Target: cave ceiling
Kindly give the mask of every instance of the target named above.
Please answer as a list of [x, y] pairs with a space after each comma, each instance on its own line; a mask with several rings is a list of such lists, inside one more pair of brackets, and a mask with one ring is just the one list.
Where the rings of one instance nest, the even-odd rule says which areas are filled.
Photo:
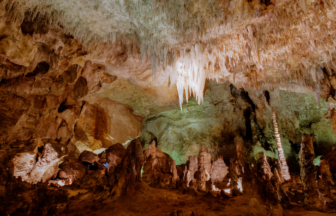
[[[122, 103], [132, 106], [142, 115], [147, 115], [164, 110], [164, 105], [176, 106], [175, 97], [179, 96], [180, 107], [184, 99], [194, 96], [200, 103], [203, 99], [204, 85], [206, 79], [212, 79], [221, 82], [229, 81], [239, 87], [251, 87], [257, 89], [271, 89], [275, 88], [299, 92], [314, 93], [317, 97], [328, 98], [328, 85], [333, 84], [332, 80], [335, 63], [335, 2], [328, 0], [247, 0], [175, 1], [146, 1], [66, 0], [48, 0], [44, 1], [30, 0], [2, 0], [1, 4], [3, 9], [2, 13], [10, 13], [9, 19], [19, 24], [27, 20], [35, 20], [42, 16], [41, 22], [60, 26], [63, 32], [72, 36], [86, 48], [87, 55], [70, 59], [74, 63], [84, 64], [86, 59], [105, 65], [108, 73], [126, 78], [131, 86], [127, 90], [133, 89], [134, 98], [142, 91], [149, 93], [146, 102], [137, 101], [138, 106], [130, 100], [120, 99]], [[98, 94], [105, 96], [115, 87], [105, 87]], [[21, 59], [15, 63], [27, 66], [30, 59], [25, 55], [25, 59]], [[30, 56], [34, 56], [34, 46], [30, 52]], [[154, 104], [159, 100], [157, 108], [151, 108]], [[126, 79], [119, 84], [125, 86]], [[141, 90], [137, 89], [133, 85], [140, 86]], [[120, 100], [111, 96], [115, 100]]]

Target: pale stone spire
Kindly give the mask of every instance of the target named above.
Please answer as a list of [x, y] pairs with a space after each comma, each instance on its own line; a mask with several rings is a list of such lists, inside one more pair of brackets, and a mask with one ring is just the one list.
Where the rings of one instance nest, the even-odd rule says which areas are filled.
[[286, 181], [291, 179], [288, 166], [285, 158], [284, 153], [281, 142], [280, 135], [278, 129], [278, 125], [276, 120], [276, 116], [273, 107], [272, 108], [272, 113], [274, 128], [275, 135], [277, 143], [277, 147], [279, 160], [281, 171], [281, 172], [283, 176]]

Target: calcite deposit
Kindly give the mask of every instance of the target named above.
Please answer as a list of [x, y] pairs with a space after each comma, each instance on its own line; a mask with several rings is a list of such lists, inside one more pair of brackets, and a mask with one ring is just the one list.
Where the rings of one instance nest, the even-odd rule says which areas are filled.
[[233, 215], [283, 216], [302, 215], [333, 215], [336, 211], [336, 31], [336, 3], [331, 0], [200, 0], [134, 1], [112, 0], [0, 0], [0, 215], [177, 215], [191, 216]]

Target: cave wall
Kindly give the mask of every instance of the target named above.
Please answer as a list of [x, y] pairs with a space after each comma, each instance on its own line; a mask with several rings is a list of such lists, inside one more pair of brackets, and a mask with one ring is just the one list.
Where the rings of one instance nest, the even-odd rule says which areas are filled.
[[144, 118], [141, 139], [145, 149], [151, 139], [156, 138], [158, 142], [158, 147], [171, 156], [178, 164], [185, 163], [190, 155], [198, 155], [200, 145], [207, 146], [214, 159], [221, 154], [226, 162], [236, 156], [235, 142], [239, 141], [243, 144], [246, 159], [257, 158], [261, 157], [261, 152], [265, 152], [270, 158], [277, 158], [276, 142], [272, 120], [271, 107], [272, 105], [276, 113], [283, 146], [286, 158], [292, 171], [298, 171], [299, 167], [297, 160], [302, 134], [307, 133], [312, 135], [317, 155], [324, 155], [336, 145], [336, 137], [333, 133], [330, 120], [323, 117], [328, 111], [328, 105], [324, 99], [320, 99], [320, 107], [312, 94], [297, 93], [279, 90], [261, 91], [248, 88], [244, 89], [238, 89], [228, 82], [220, 84], [210, 81], [206, 83], [204, 101], [199, 106], [194, 98], [183, 106], [182, 112], [179, 108]]
[[125, 45], [119, 42], [104, 49], [96, 48], [100, 50], [91, 49], [89, 53], [80, 43], [71, 36], [66, 34], [61, 26], [48, 23], [44, 16], [37, 14], [33, 20], [31, 13], [26, 13], [23, 22], [12, 20], [1, 6], [0, 11], [0, 142], [3, 149], [19, 149], [29, 145], [35, 140], [39, 138], [45, 143], [58, 143], [65, 147], [68, 155], [77, 158], [79, 153], [87, 149], [94, 150], [108, 147], [116, 143], [122, 143], [141, 134], [141, 124], [143, 116], [135, 113], [131, 106], [122, 104], [106, 97], [91, 96], [96, 94], [103, 86], [110, 85], [117, 80], [118, 76], [112, 75], [105, 66], [96, 59], [113, 61]]

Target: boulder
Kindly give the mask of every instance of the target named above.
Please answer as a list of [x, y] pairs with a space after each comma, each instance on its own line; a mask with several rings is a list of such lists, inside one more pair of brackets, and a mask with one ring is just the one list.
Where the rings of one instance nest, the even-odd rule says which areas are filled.
[[108, 167], [107, 171], [109, 176], [114, 170], [117, 165], [120, 164], [126, 153], [126, 149], [125, 148], [122, 144], [118, 143], [109, 147], [106, 151], [106, 162], [108, 163]]
[[85, 166], [81, 161], [74, 159], [76, 160], [72, 160], [66, 161], [59, 166], [60, 170], [58, 175], [60, 179], [67, 180], [71, 183], [78, 179], [80, 179], [84, 177], [86, 172], [87, 166]]
[[46, 182], [52, 178], [55, 178], [58, 172], [58, 163], [63, 159], [64, 155], [64, 147], [59, 146], [59, 145], [47, 143], [43, 148], [42, 153], [38, 157], [37, 163], [36, 161], [36, 153], [37, 153], [36, 149], [32, 152], [28, 152], [15, 155], [17, 156], [13, 159], [14, 165], [14, 176], [21, 176], [23, 180], [29, 183], [35, 184], [42, 181], [43, 183]]
[[79, 161], [84, 162], [86, 162], [92, 164], [99, 161], [99, 156], [96, 154], [90, 151], [85, 150], [85, 151], [82, 152], [79, 157]]

